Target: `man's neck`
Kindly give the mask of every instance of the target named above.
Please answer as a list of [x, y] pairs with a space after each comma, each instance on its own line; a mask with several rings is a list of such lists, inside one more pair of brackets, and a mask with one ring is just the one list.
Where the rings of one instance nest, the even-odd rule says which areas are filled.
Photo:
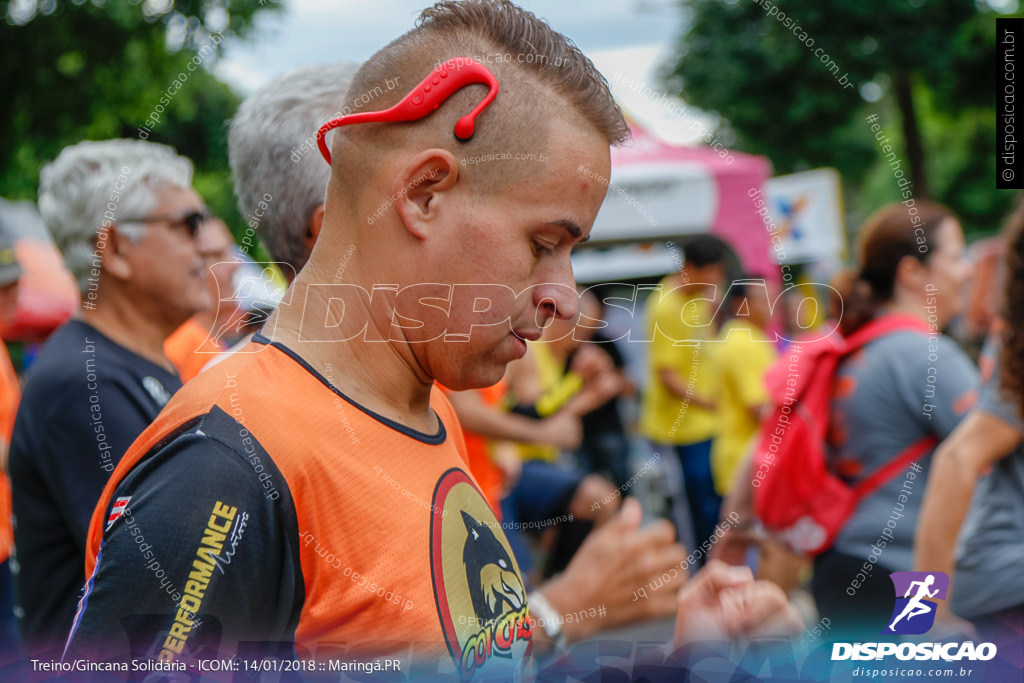
[[[407, 343], [390, 339], [390, 316], [383, 316], [379, 310], [373, 316], [368, 308], [345, 305], [342, 322], [324, 336], [303, 327], [324, 322], [331, 293], [329, 287], [310, 287], [308, 281], [316, 281], [307, 272], [308, 266], [292, 285], [286, 299], [292, 303], [281, 305], [264, 326], [263, 334], [291, 349], [349, 398], [365, 408], [418, 431], [432, 434], [438, 430], [437, 418], [429, 408], [430, 394], [433, 382], [419, 367]], [[342, 313], [341, 307], [333, 309], [331, 315]], [[373, 338], [387, 341], [366, 341]]]
[[120, 297], [97, 297], [97, 302], [90, 308], [83, 307], [76, 316], [119, 345], [171, 372], [175, 372], [174, 367], [165, 355], [163, 345], [165, 340], [177, 327], [162, 320], [155, 320]]

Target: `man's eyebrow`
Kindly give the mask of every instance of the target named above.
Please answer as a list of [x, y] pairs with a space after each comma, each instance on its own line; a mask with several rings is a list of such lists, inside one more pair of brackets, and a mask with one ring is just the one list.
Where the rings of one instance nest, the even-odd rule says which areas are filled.
[[579, 243], [585, 242], [590, 239], [590, 234], [580, 239], [583, 232], [580, 226], [571, 220], [569, 219], [559, 219], [548, 223], [551, 225], [556, 225], [562, 227], [575, 239], [579, 240]]

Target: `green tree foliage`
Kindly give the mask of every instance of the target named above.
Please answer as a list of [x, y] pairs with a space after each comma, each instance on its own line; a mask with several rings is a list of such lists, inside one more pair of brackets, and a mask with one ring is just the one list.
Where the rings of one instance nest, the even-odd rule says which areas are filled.
[[[0, 197], [35, 199], [40, 169], [64, 147], [84, 139], [138, 137], [169, 144], [195, 162], [197, 188], [211, 207], [237, 229], [241, 227], [232, 197], [227, 159], [225, 122], [236, 110], [240, 98], [207, 70], [218, 57], [225, 41], [250, 33], [257, 12], [280, 10], [280, 0], [0, 0], [0, 89], [6, 100], [0, 114]], [[144, 127], [156, 110], [160, 118], [147, 132]]]
[[792, 0], [682, 0], [690, 21], [675, 61], [664, 72], [669, 87], [695, 106], [719, 113], [736, 139], [736, 148], [770, 157], [778, 174], [831, 165], [840, 170], [855, 214], [862, 215], [885, 202], [902, 198], [865, 117], [875, 113], [914, 184], [914, 196], [930, 196], [951, 205], [974, 232], [994, 230], [1012, 195], [995, 191], [994, 112], [995, 15], [984, 3], [959, 0]]

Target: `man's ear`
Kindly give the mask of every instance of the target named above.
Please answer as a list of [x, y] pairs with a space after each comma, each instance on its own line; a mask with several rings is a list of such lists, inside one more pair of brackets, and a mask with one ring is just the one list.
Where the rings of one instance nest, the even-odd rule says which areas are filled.
[[132, 276], [133, 268], [130, 256], [134, 244], [126, 232], [115, 225], [111, 225], [107, 230], [106, 239], [102, 240], [97, 239], [96, 248], [102, 260], [103, 270], [119, 280], [129, 280]]
[[306, 248], [307, 254], [311, 252], [319, 236], [322, 227], [325, 209], [324, 203], [320, 203], [313, 211], [311, 215], [304, 239], [304, 244]]
[[438, 212], [448, 192], [454, 188], [459, 180], [459, 168], [455, 157], [447, 150], [435, 148], [423, 151], [413, 156], [396, 177], [392, 186], [392, 196], [395, 202], [395, 208], [408, 230], [419, 239], [426, 239], [431, 222], [437, 219]]

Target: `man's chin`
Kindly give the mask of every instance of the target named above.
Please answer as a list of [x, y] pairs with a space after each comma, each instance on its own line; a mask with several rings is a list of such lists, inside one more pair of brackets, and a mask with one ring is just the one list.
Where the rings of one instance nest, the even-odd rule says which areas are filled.
[[462, 367], [460, 372], [453, 372], [449, 378], [436, 377], [437, 381], [448, 389], [455, 391], [461, 391], [486, 388], [492, 386], [501, 380], [505, 371], [505, 364], [479, 362], [472, 368]]
[[201, 294], [197, 294], [189, 298], [188, 303], [188, 307], [191, 312], [190, 316], [201, 313], [212, 312], [219, 302], [215, 301], [205, 290]]
[[[206, 300], [201, 298], [193, 298], [187, 301], [179, 301], [173, 306], [168, 306], [167, 310], [169, 311], [168, 318], [172, 318], [180, 321], [179, 325], [183, 324], [198, 314], [204, 313], [210, 310], [211, 306], [206, 304]], [[169, 312], [173, 310], [173, 314]]]

